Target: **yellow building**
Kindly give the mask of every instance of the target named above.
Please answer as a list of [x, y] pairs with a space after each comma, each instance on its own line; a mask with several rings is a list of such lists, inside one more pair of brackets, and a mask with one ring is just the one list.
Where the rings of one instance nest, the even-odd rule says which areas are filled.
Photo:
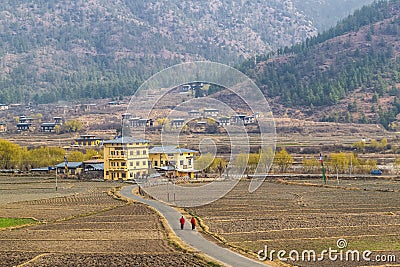
[[149, 159], [151, 167], [162, 172], [169, 174], [173, 173], [175, 177], [186, 177], [194, 178], [196, 170], [194, 168], [194, 156], [198, 153], [197, 151], [183, 148], [179, 148], [172, 146], [159, 146], [149, 149]]
[[149, 142], [146, 140], [139, 140], [129, 137], [123, 137], [112, 140], [104, 141], [104, 180], [131, 180], [148, 175], [148, 166]]
[[98, 138], [94, 135], [86, 134], [88, 135], [81, 135], [80, 138], [75, 139], [75, 145], [82, 147], [95, 147], [100, 146], [104, 139]]

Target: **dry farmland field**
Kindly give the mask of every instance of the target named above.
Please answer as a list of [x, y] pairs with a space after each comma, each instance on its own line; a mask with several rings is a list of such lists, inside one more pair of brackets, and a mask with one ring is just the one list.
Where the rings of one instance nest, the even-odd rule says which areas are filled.
[[128, 203], [115, 199], [107, 194], [108, 189], [122, 184], [115, 183], [83, 182], [71, 180], [61, 180], [55, 193], [54, 180], [37, 177], [0, 177], [1, 191], [0, 217], [7, 218], [35, 218], [39, 223], [23, 227], [12, 229], [8, 228], [0, 230], [0, 266], [15, 266], [26, 263], [24, 266], [207, 266], [208, 263], [195, 254], [186, 252], [176, 248], [169, 238], [161, 220], [157, 213], [148, 207], [138, 203]]
[[[346, 239], [347, 247], [342, 251], [353, 250], [372, 250], [371, 260], [378, 255], [396, 256], [396, 262], [400, 265], [400, 181], [376, 179], [371, 179], [341, 180], [338, 187], [336, 180], [328, 181], [329, 187], [321, 187], [321, 180], [298, 181], [276, 180], [265, 181], [259, 189], [252, 194], [248, 193], [249, 181], [242, 181], [228, 194], [220, 200], [205, 206], [194, 208], [187, 210], [200, 217], [211, 233], [216, 235], [223, 242], [253, 256], [267, 245], [269, 253], [273, 250], [297, 251], [312, 250], [319, 252], [330, 248], [339, 250], [337, 246], [337, 239]], [[289, 263], [300, 266], [378, 266], [377, 262], [355, 261], [357, 260], [330, 261], [326, 255], [323, 262], [319, 262], [299, 261]], [[385, 262], [391, 266], [395, 264], [394, 262]]]

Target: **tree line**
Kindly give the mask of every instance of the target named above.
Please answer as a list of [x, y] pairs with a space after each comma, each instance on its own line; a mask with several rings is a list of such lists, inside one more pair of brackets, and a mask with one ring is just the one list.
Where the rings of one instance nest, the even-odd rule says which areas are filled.
[[66, 155], [69, 162], [79, 162], [90, 159], [94, 156], [102, 155], [101, 151], [99, 151], [92, 149], [87, 149], [83, 152], [76, 150], [69, 152], [62, 148], [43, 146], [35, 148], [29, 148], [20, 146], [7, 140], [0, 140], [0, 169], [11, 169], [24, 171], [28, 171], [33, 168], [38, 168], [42, 167], [53, 166], [64, 161]]
[[[239, 154], [235, 159], [234, 164], [246, 174], [250, 175], [254, 173], [260, 161], [265, 164], [271, 165], [271, 172], [276, 173], [298, 172], [303, 173], [312, 173], [317, 174], [321, 173], [322, 167], [319, 157], [303, 157], [302, 161], [298, 162], [301, 169], [293, 170], [294, 158], [284, 147], [273, 154], [265, 155], [261, 152], [246, 154]], [[359, 157], [358, 153], [346, 152], [333, 152], [323, 156], [323, 163], [327, 172], [331, 174], [369, 174], [372, 170], [377, 168], [377, 160], [373, 159]], [[217, 174], [221, 175], [225, 170], [226, 173], [228, 164], [224, 158], [219, 157], [215, 157], [210, 154], [203, 154], [195, 160], [195, 169], [201, 170], [205, 174]], [[383, 148], [387, 146], [387, 140], [383, 139], [380, 143], [373, 139], [368, 146], [378, 149]], [[364, 151], [367, 145], [362, 142], [357, 142], [352, 146], [361, 152]], [[400, 172], [400, 158], [396, 158], [393, 164], [393, 169], [396, 173]]]
[[[262, 61], [266, 61], [261, 68], [255, 69], [254, 59], [245, 62], [240, 66], [240, 70], [253, 77], [267, 96], [276, 98], [282, 103], [288, 106], [307, 106], [312, 110], [317, 106], [335, 105], [342, 99], [360, 88], [365, 92], [373, 92], [374, 96], [370, 101], [373, 109], [378, 98], [388, 94], [398, 96], [400, 92], [395, 85], [400, 82], [400, 59], [395, 56], [391, 42], [387, 43], [380, 35], [397, 36], [400, 31], [400, 18], [396, 17], [389, 22], [380, 24], [379, 29], [375, 29], [373, 23], [392, 16], [394, 12], [400, 10], [400, 3], [396, 1], [380, 1], [370, 6], [361, 9], [342, 21], [335, 27], [313, 38], [309, 38], [304, 42], [289, 48], [278, 49], [276, 53], [257, 57]], [[376, 107], [376, 114], [379, 109], [379, 117], [377, 121], [371, 121], [361, 114], [360, 118], [356, 121], [351, 114], [354, 110], [350, 106], [349, 113], [344, 116], [328, 116], [321, 119], [325, 121], [358, 122], [363, 123], [378, 122], [387, 128], [394, 120], [399, 111], [397, 99], [392, 104], [393, 108]], [[367, 40], [379, 31], [369, 46], [350, 49], [350, 36], [343, 43], [323, 44], [325, 41], [348, 32], [359, 30], [363, 26], [368, 26]], [[278, 62], [273, 58], [281, 56], [283, 62]], [[325, 62], [332, 62], [326, 66]]]

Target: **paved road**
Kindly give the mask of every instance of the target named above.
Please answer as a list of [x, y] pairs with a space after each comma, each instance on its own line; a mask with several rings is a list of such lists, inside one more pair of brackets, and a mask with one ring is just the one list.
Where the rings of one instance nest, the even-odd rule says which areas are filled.
[[132, 193], [135, 186], [128, 186], [121, 189], [121, 194], [124, 196], [148, 205], [158, 210], [166, 219], [170, 227], [181, 240], [192, 247], [223, 263], [227, 266], [250, 267], [255, 267], [260, 266], [264, 267], [269, 266], [260, 262], [250, 259], [232, 251], [221, 247], [212, 242], [209, 241], [202, 236], [199, 232], [191, 230], [189, 218], [186, 218], [185, 230], [180, 230], [179, 219], [182, 215], [173, 208], [163, 203], [153, 200], [145, 199]]

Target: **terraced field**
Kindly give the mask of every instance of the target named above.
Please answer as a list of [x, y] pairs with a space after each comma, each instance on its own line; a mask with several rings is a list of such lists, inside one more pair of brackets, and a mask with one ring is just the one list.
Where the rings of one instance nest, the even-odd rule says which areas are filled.
[[[21, 228], [0, 230], [0, 266], [13, 266], [27, 263], [23, 266], [208, 266], [207, 262], [194, 253], [185, 252], [177, 249], [169, 239], [165, 228], [158, 214], [146, 206], [138, 203], [131, 204], [113, 198], [107, 194], [106, 189], [119, 184], [87, 183], [87, 190], [83, 190], [83, 185], [73, 181], [68, 181], [81, 189], [79, 193], [49, 198], [14, 202], [2, 201], [0, 208], [0, 217], [34, 217], [41, 223]], [[20, 192], [19, 198], [23, 200], [24, 194], [15, 189], [14, 192]], [[28, 200], [32, 197], [29, 193]]]
[[[347, 243], [344, 251], [357, 249], [361, 251], [372, 250], [371, 259], [380, 254], [396, 256], [396, 261], [384, 263], [400, 264], [400, 204], [399, 181], [382, 181], [383, 185], [379, 186], [380, 180], [369, 181], [354, 180], [343, 182], [343, 188], [330, 188], [272, 182], [266, 182], [253, 194], [248, 193], [247, 189], [249, 185], [249, 181], [242, 181], [227, 195], [218, 201], [202, 207], [192, 208], [188, 210], [199, 216], [209, 228], [209, 231], [217, 235], [228, 244], [255, 256], [257, 252], [268, 247], [268, 251], [275, 250], [297, 251], [314, 250], [318, 253], [330, 248], [340, 250], [337, 246], [338, 239], [345, 239]], [[377, 262], [357, 261], [339, 261], [325, 260], [317, 262], [301, 261], [301, 256], [299, 261], [289, 261], [289, 263], [301, 266], [375, 266]], [[381, 190], [390, 186], [390, 190]], [[314, 181], [317, 185], [321, 181]]]

